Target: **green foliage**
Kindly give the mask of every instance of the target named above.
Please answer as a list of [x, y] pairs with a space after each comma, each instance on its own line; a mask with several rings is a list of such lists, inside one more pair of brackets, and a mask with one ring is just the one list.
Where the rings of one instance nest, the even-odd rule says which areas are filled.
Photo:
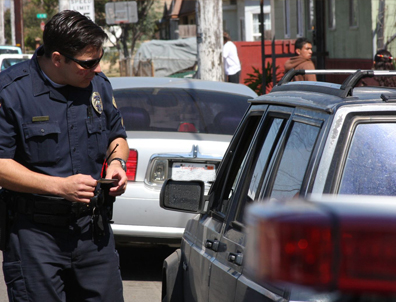
[[42, 31], [40, 27], [40, 22], [45, 19], [38, 19], [37, 14], [42, 12], [41, 8], [32, 2], [30, 2], [25, 4], [23, 9], [24, 11], [23, 17], [24, 25], [24, 33], [23, 35], [24, 39], [24, 43], [26, 51], [31, 51], [35, 49], [35, 38], [42, 38]]
[[40, 10], [38, 13], [46, 13], [48, 18], [48, 20], [54, 15], [58, 12], [59, 8], [59, 0], [31, 0], [31, 1], [34, 5], [36, 7]]
[[[244, 81], [245, 84], [253, 90], [259, 95], [263, 94], [262, 86], [263, 80], [263, 76], [259, 69], [252, 66], [253, 70], [253, 73], [249, 73], [247, 78]], [[266, 92], [271, 90], [273, 83], [272, 64], [268, 61], [265, 69], [266, 79]], [[280, 80], [281, 74], [277, 72], [276, 75], [276, 80]], [[276, 66], [276, 71], [278, 70], [279, 66]]]
[[[156, 30], [156, 21], [162, 17], [162, 7], [160, 6], [160, 2], [153, 0], [137, 0], [138, 18], [138, 22], [131, 24], [122, 24], [120, 25], [122, 32], [120, 36], [116, 38], [115, 46], [122, 53], [124, 57], [129, 57], [129, 53], [133, 55], [135, 48], [139, 46], [140, 42], [144, 40], [152, 39]], [[109, 29], [111, 27], [106, 24], [105, 15], [105, 3], [108, 1], [100, 0], [95, 0], [95, 22], [102, 27]]]

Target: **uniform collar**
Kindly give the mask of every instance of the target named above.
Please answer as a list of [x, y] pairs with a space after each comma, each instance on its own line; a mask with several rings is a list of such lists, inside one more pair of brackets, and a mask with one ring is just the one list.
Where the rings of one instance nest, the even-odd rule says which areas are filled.
[[30, 64], [31, 80], [32, 80], [33, 94], [35, 97], [44, 94], [49, 94], [49, 97], [52, 99], [63, 102], [67, 102], [67, 100], [57, 89], [53, 87], [50, 83], [44, 76], [38, 63], [37, 57], [44, 55], [44, 49], [41, 45], [35, 52], [31, 60]]

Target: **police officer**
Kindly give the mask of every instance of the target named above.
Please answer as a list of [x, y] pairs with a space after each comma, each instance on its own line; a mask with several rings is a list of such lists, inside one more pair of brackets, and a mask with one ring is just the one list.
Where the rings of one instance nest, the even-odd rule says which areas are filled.
[[54, 16], [46, 25], [43, 35], [43, 46], [37, 49], [31, 60], [15, 65], [0, 73], [0, 185], [7, 190], [7, 199], [12, 219], [7, 246], [3, 252], [3, 271], [10, 301], [102, 301], [123, 301], [122, 286], [118, 256], [106, 213], [98, 210], [99, 204], [91, 205], [99, 189], [98, 179], [102, 178], [101, 171], [107, 167], [106, 178], [115, 180], [108, 192], [108, 197], [118, 196], [125, 192], [127, 181], [125, 163], [129, 153], [126, 136], [109, 81], [101, 71], [99, 62], [103, 56], [103, 43], [107, 37], [102, 29], [86, 17], [75, 11], [62, 11]]

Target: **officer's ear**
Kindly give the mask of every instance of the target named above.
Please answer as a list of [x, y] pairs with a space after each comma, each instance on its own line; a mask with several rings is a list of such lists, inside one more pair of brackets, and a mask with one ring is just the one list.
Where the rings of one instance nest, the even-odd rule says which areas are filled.
[[62, 55], [59, 52], [55, 51], [52, 54], [51, 59], [53, 63], [56, 67], [60, 67], [62, 59]]
[[302, 54], [301, 53], [301, 49], [295, 49], [295, 51], [297, 54], [298, 55]]

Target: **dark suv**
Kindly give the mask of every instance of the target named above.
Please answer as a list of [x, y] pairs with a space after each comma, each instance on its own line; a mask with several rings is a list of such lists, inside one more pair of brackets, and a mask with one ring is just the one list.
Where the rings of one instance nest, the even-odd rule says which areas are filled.
[[[294, 75], [305, 71], [292, 71], [283, 78], [269, 94], [258, 97], [250, 102], [250, 107], [237, 129], [217, 173], [216, 179], [208, 194], [204, 196], [203, 185], [200, 181], [185, 182], [169, 180], [164, 184], [161, 194], [161, 206], [169, 210], [176, 210], [199, 214], [187, 224], [182, 240], [182, 247], [165, 260], [163, 270], [163, 301], [225, 301], [297, 301], [310, 300], [333, 301], [340, 297], [335, 294], [324, 295], [313, 291], [256, 283], [247, 276], [244, 271], [246, 238], [244, 218], [245, 207], [255, 200], [287, 199], [306, 196], [313, 193], [318, 195], [325, 194], [381, 195], [396, 196], [396, 89], [380, 87], [357, 87], [362, 78], [377, 75], [396, 75], [396, 72], [346, 71], [351, 74], [342, 85], [323, 82], [289, 82]], [[315, 71], [314, 73], [343, 73], [345, 71]]]

